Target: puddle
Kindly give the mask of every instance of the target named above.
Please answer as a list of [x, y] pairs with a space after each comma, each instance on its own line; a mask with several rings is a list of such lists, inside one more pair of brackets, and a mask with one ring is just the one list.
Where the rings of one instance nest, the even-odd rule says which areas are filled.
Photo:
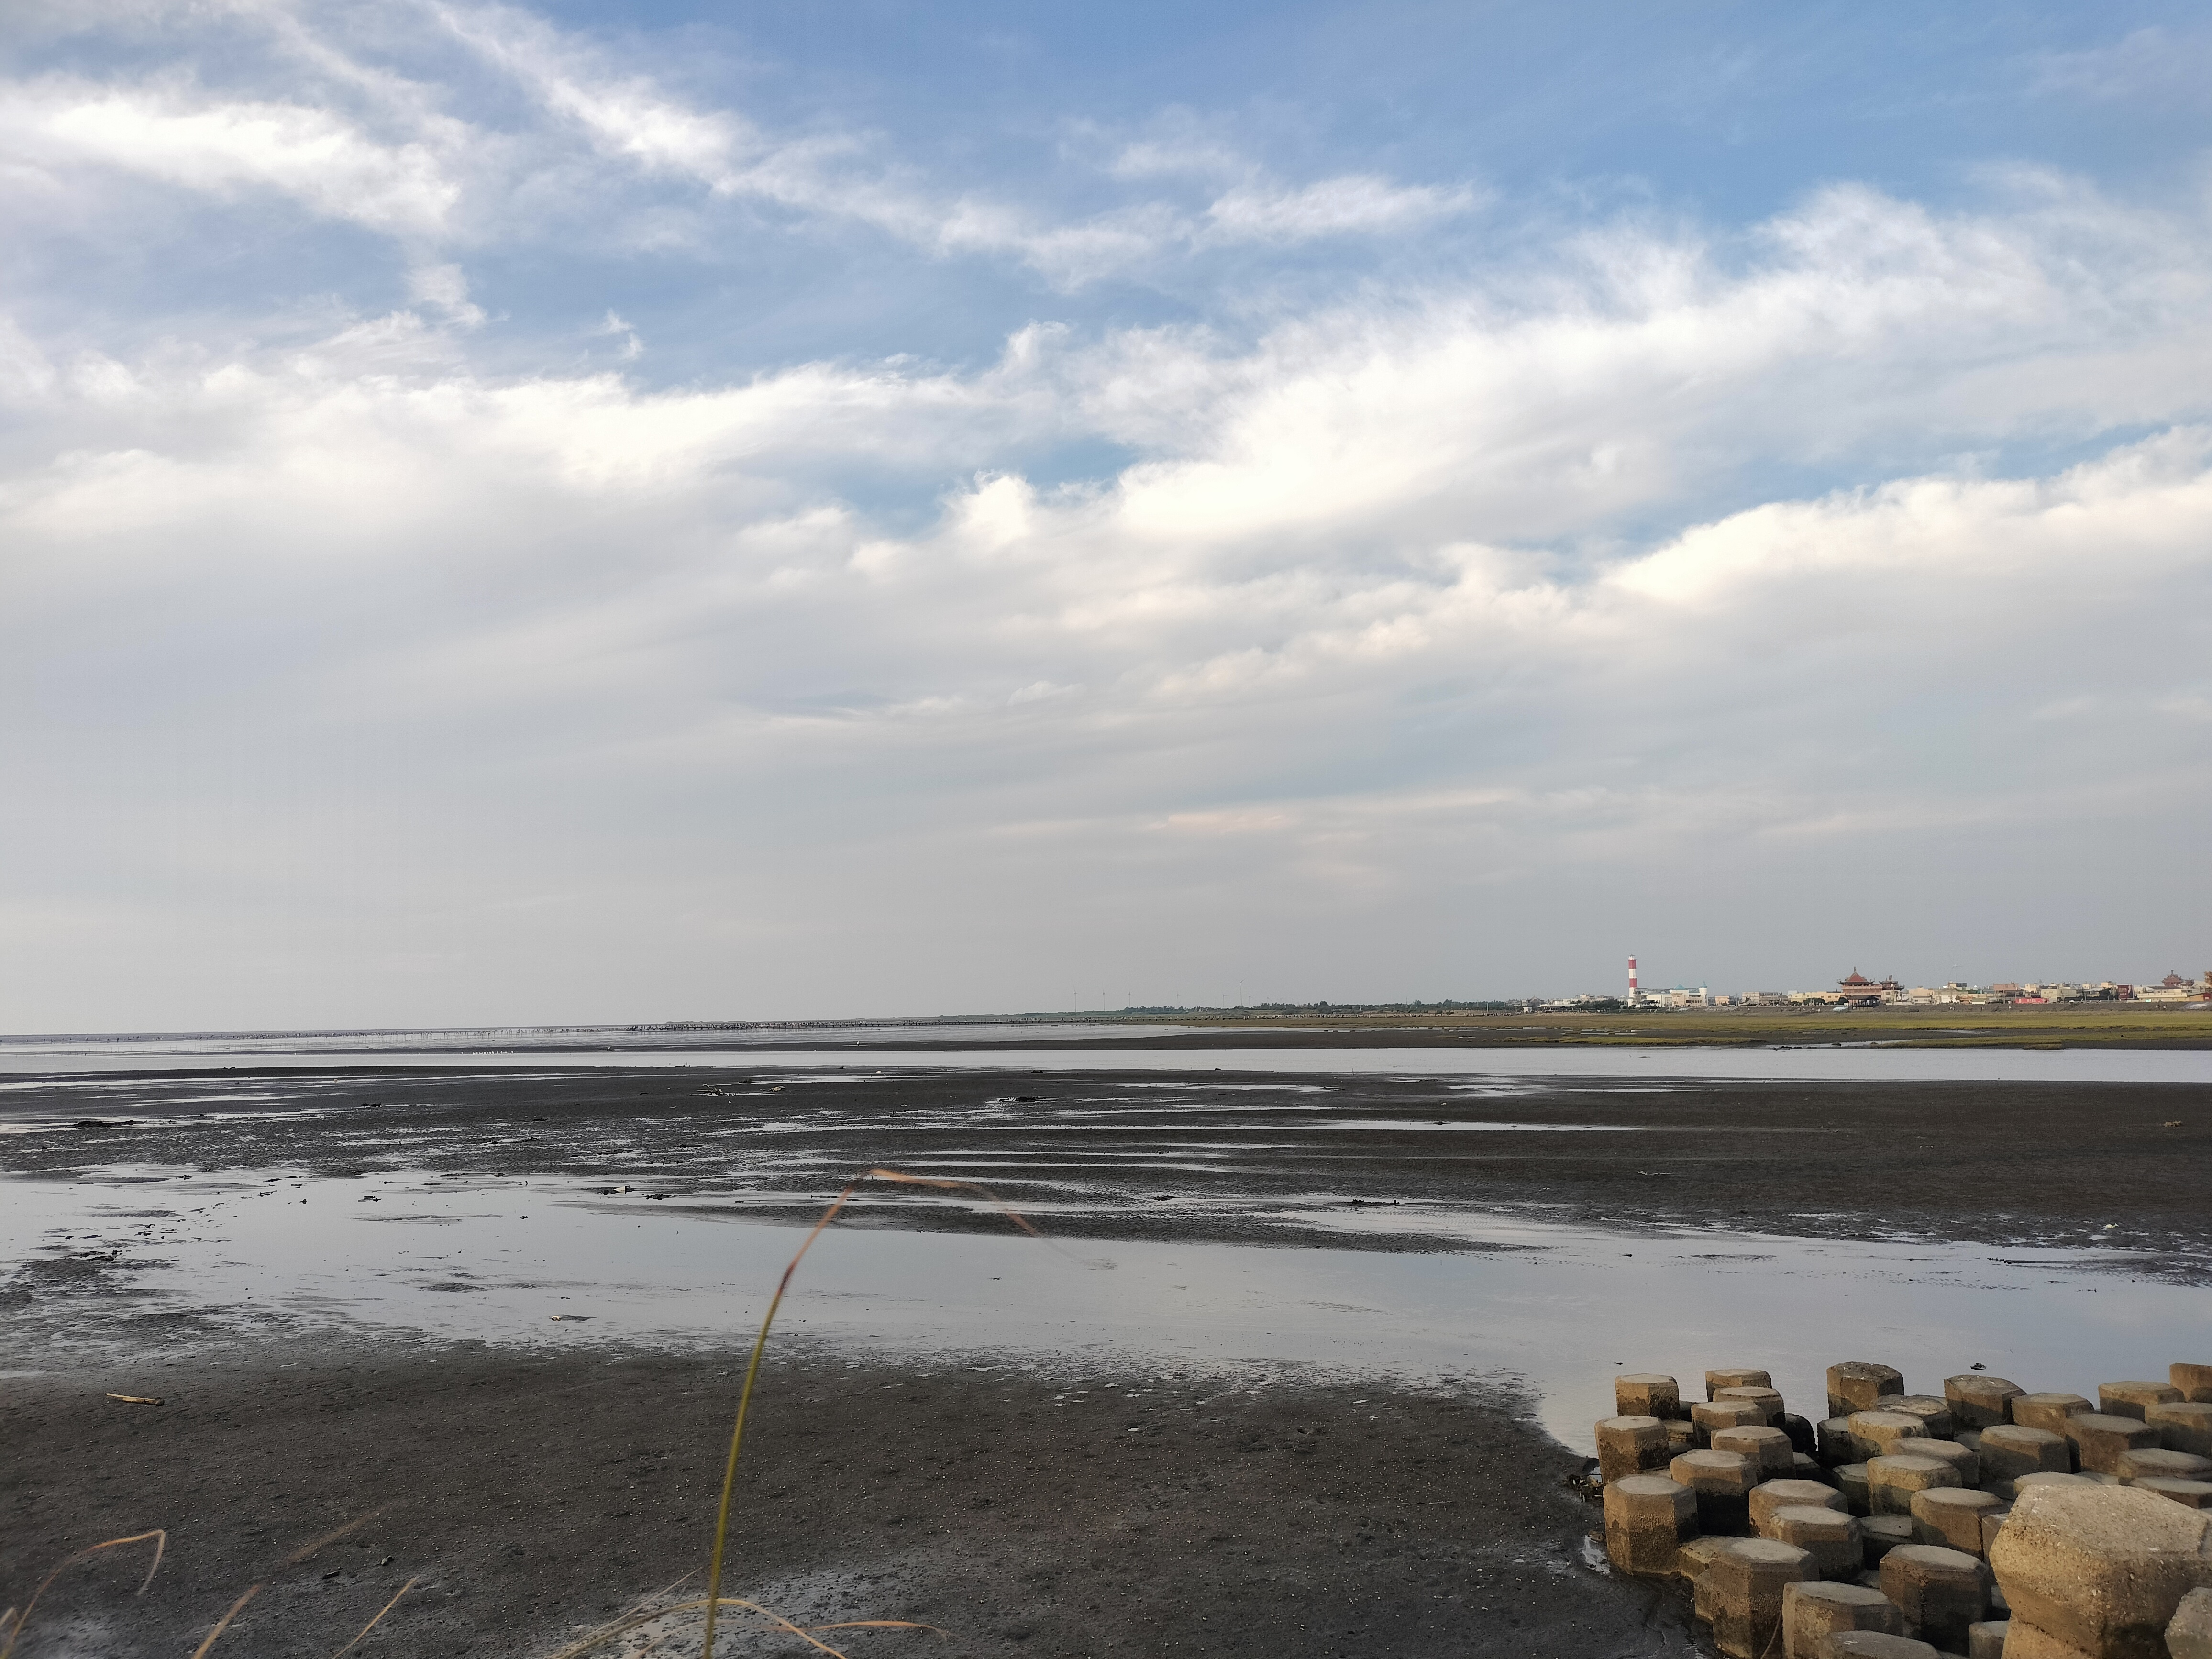
[[[1761, 1364], [1799, 1407], [1818, 1404], [1823, 1368], [1841, 1357], [1875, 1357], [1899, 1366], [1918, 1392], [1978, 1361], [2028, 1388], [2083, 1392], [2115, 1376], [2160, 1375], [2172, 1358], [2212, 1354], [2212, 1297], [2151, 1278], [2154, 1259], [2123, 1250], [1836, 1242], [1694, 1230], [1613, 1233], [1431, 1205], [1297, 1211], [1303, 1223], [1449, 1237], [1466, 1248], [1432, 1254], [1192, 1243], [1036, 1243], [1023, 1237], [891, 1231], [866, 1220], [823, 1235], [786, 1304], [787, 1329], [855, 1347], [916, 1352], [988, 1351], [1026, 1360], [1316, 1365], [1413, 1380], [1504, 1370], [1533, 1384], [1548, 1430], [1584, 1450], [1618, 1370], [1671, 1371], [1692, 1386], [1707, 1365]], [[125, 1292], [77, 1309], [197, 1308], [218, 1318], [276, 1314], [511, 1343], [741, 1345], [801, 1234], [750, 1216], [743, 1206], [552, 1178], [456, 1178], [388, 1171], [343, 1179], [263, 1171], [216, 1176], [135, 1164], [76, 1182], [13, 1177], [1, 1188], [0, 1243], [16, 1263], [64, 1261], [114, 1275]]]

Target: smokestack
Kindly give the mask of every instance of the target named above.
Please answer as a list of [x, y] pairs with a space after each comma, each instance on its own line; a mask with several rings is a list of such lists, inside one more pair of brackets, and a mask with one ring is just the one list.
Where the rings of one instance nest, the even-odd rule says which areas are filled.
[[1637, 958], [1633, 956], [1628, 957], [1628, 1002], [1631, 1006], [1638, 1006], [1641, 1000], [1638, 986]]

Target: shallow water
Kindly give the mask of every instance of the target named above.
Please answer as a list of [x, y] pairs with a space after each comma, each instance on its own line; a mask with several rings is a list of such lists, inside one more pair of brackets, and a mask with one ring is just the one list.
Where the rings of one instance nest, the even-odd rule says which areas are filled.
[[[1919, 1392], [1978, 1361], [2028, 1388], [2090, 1392], [2103, 1379], [2159, 1375], [2172, 1359], [2212, 1356], [2212, 1296], [2157, 1280], [2154, 1259], [2127, 1251], [1822, 1241], [1687, 1229], [1629, 1232], [1555, 1225], [1436, 1206], [1334, 1212], [1331, 1225], [1450, 1236], [1467, 1249], [1428, 1254], [1184, 1243], [1039, 1243], [1028, 1237], [833, 1227], [810, 1253], [783, 1316], [789, 1332], [872, 1350], [980, 1352], [1103, 1370], [1212, 1363], [1244, 1370], [1304, 1364], [1414, 1382], [1475, 1373], [1512, 1373], [1533, 1387], [1545, 1426], [1568, 1444], [1588, 1449], [1591, 1421], [1611, 1412], [1609, 1377], [1620, 1370], [1673, 1371], [1690, 1388], [1707, 1366], [1760, 1364], [1800, 1410], [1818, 1415], [1821, 1370], [1843, 1357], [1896, 1364]], [[12, 1260], [112, 1258], [130, 1306], [204, 1309], [219, 1321], [269, 1316], [523, 1343], [742, 1344], [801, 1235], [742, 1208], [597, 1191], [569, 1179], [477, 1179], [385, 1171], [356, 1178], [222, 1175], [143, 1165], [107, 1167], [75, 1181], [13, 1177], [0, 1187], [0, 1245]]]

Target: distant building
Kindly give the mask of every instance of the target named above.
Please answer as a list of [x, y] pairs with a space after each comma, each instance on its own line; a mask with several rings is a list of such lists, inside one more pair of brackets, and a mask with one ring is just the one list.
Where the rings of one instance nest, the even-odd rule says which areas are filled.
[[1893, 977], [1887, 977], [1878, 981], [1867, 979], [1855, 968], [1850, 974], [1840, 981], [1832, 1000], [1844, 1006], [1871, 1006], [1898, 999], [1903, 988]]

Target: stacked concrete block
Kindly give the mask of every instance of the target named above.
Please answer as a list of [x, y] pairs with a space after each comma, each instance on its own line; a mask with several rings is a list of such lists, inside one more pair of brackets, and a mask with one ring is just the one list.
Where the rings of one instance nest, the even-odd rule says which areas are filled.
[[2184, 1400], [2191, 1402], [2212, 1403], [2212, 1364], [2195, 1364], [2176, 1362], [2169, 1367], [2169, 1382], [2181, 1391]]
[[1979, 1518], [1980, 1553], [1985, 1559], [2005, 1517], [2010, 1514], [2010, 1505], [2006, 1504], [1993, 1509], [1984, 1510]]
[[1829, 1508], [1838, 1513], [1850, 1513], [1842, 1493], [1821, 1482], [1790, 1478], [1765, 1480], [1753, 1489], [1748, 1498], [1748, 1514], [1754, 1532], [1765, 1537], [1765, 1519], [1776, 1508], [1808, 1505]]
[[2012, 1610], [2008, 1659], [2063, 1659], [2067, 1654], [2088, 1655], [2093, 1659], [2165, 1659], [2165, 1631], [2190, 1591], [2212, 1586], [2212, 1517], [2139, 1489], [2042, 1482], [2025, 1488], [1990, 1552], [1990, 1565]]
[[1817, 1455], [1822, 1462], [1831, 1468], [1863, 1461], [1864, 1456], [1850, 1429], [1848, 1417], [1831, 1417], [1822, 1420], [1815, 1428]]
[[1696, 1429], [1700, 1446], [1710, 1449], [1711, 1434], [1717, 1431], [1734, 1427], [1765, 1427], [1764, 1408], [1755, 1401], [1730, 1400], [1699, 1402], [1690, 1407], [1690, 1418]]
[[1787, 1585], [1818, 1577], [1807, 1551], [1773, 1540], [1747, 1539], [1735, 1541], [1717, 1554], [1697, 1582], [1693, 1600], [1698, 1614], [1710, 1622], [1716, 1647], [1730, 1659], [1759, 1659], [1780, 1645], [1784, 1594]]
[[1982, 1431], [1976, 1447], [1984, 1488], [2007, 1500], [2013, 1495], [2013, 1483], [2022, 1476], [2041, 1473], [2071, 1473], [2072, 1450], [2063, 1436], [2046, 1430], [2004, 1424]]
[[2212, 1468], [2212, 1458], [2152, 1446], [2132, 1448], [2120, 1453], [2114, 1470], [2126, 1484], [2147, 1478], [2164, 1478], [2172, 1480], [2202, 1480]]
[[1886, 1515], [1860, 1516], [1864, 1561], [1868, 1569], [1878, 1568], [1880, 1562], [1892, 1549], [1914, 1543], [1914, 1524], [1909, 1515]]
[[1711, 1449], [1738, 1452], [1759, 1466], [1761, 1480], [1793, 1478], [1795, 1472], [1795, 1453], [1786, 1436], [1780, 1430], [1763, 1425], [1716, 1429], [1711, 1435]]
[[1707, 1401], [1717, 1399], [1722, 1389], [1741, 1387], [1756, 1387], [1771, 1389], [1771, 1376], [1766, 1370], [1754, 1368], [1720, 1368], [1708, 1370], [1705, 1373]]
[[1665, 1420], [1685, 1418], [1676, 1377], [1656, 1374], [1626, 1374], [1613, 1378], [1616, 1413], [1620, 1416], [1649, 1416]]
[[1681, 1543], [1677, 1552], [1674, 1575], [1693, 1586], [1720, 1552], [1736, 1540], [1728, 1537], [1701, 1534]]
[[2212, 1482], [2153, 1477], [2131, 1483], [2136, 1489], [2154, 1492], [2160, 1496], [2198, 1510], [2212, 1509]]
[[1942, 1459], [1900, 1455], [1874, 1458], [1867, 1464], [1870, 1511], [1878, 1514], [1910, 1516], [1912, 1499], [1917, 1493], [1935, 1487], [1958, 1487], [1963, 1486], [1955, 1469]]
[[1913, 1523], [1916, 1543], [1941, 1546], [1978, 1557], [1983, 1554], [1983, 1516], [2003, 1506], [1996, 1497], [1972, 1488], [1933, 1488], [1915, 1493], [1907, 1509]]
[[1606, 1486], [1604, 1495], [1605, 1534], [1607, 1558], [1617, 1569], [1628, 1572], [1661, 1574], [1676, 1571], [1679, 1549], [1698, 1534], [1696, 1493], [1666, 1475], [1643, 1474], [1626, 1475]]
[[2020, 1425], [2042, 1429], [2063, 1435], [2067, 1417], [2094, 1410], [2092, 1402], [2081, 1395], [2063, 1393], [2032, 1393], [2014, 1397], [2010, 1403], [2013, 1422]]
[[1854, 1582], [1864, 1569], [1864, 1540], [1858, 1518], [1826, 1506], [1793, 1505], [1776, 1509], [1768, 1517], [1760, 1534], [1769, 1540], [1790, 1545], [1807, 1553], [1814, 1574], [1823, 1580]]
[[1748, 1401], [1760, 1406], [1764, 1413], [1763, 1421], [1769, 1426], [1778, 1426], [1786, 1410], [1783, 1395], [1771, 1387], [1754, 1385], [1727, 1386], [1716, 1390], [1711, 1398], [1715, 1403], [1725, 1401]]
[[1844, 1419], [1858, 1411], [1871, 1408], [1878, 1398], [1904, 1394], [1903, 1377], [1893, 1367], [1867, 1361], [1847, 1361], [1829, 1367], [1826, 1375], [1829, 1416]]
[[1870, 1409], [1853, 1412], [1847, 1419], [1852, 1437], [1867, 1458], [1892, 1453], [1900, 1440], [1929, 1437], [1923, 1419], [1910, 1413]]
[[1934, 1458], [1946, 1462], [1959, 1474], [1961, 1486], [1974, 1486], [1979, 1484], [1981, 1474], [1979, 1458], [1976, 1449], [1954, 1440], [1924, 1437], [1901, 1443], [1896, 1449], [1896, 1455]]
[[2212, 1659], [2212, 1589], [2198, 1589], [2183, 1597], [2166, 1629], [2165, 1639], [2171, 1659]]
[[1698, 1443], [1696, 1428], [1686, 1417], [1663, 1420], [1670, 1454], [1697, 1449]]
[[1983, 1620], [1988, 1607], [1986, 1569], [1978, 1557], [1943, 1547], [1914, 1544], [1891, 1549], [1883, 1558], [1880, 1568], [1881, 1592], [1898, 1606], [1909, 1628], [1942, 1651], [1957, 1654], [1966, 1651], [1967, 1627]]
[[2062, 1431], [2074, 1449], [2077, 1472], [2091, 1472], [2118, 1477], [2120, 1455], [2130, 1450], [2154, 1448], [2158, 1444], [2158, 1430], [2142, 1419], [2086, 1412], [2069, 1416]]
[[1868, 1463], [1844, 1464], [1833, 1471], [1838, 1492], [1845, 1498], [1845, 1505], [1850, 1513], [1863, 1516], [1872, 1513]]
[[1982, 1621], [1968, 1627], [1966, 1659], [2002, 1659], [2008, 1630], [2008, 1621]]
[[1670, 1460], [1664, 1424], [1654, 1416], [1625, 1415], [1599, 1420], [1594, 1426], [1601, 1480], [1608, 1484], [1621, 1478], [1662, 1468]]
[[1921, 1418], [1929, 1436], [1948, 1438], [1960, 1426], [1952, 1411], [1948, 1401], [1940, 1396], [1900, 1395], [1883, 1396], [1876, 1401], [1875, 1409], [1900, 1413]]
[[1902, 1620], [1897, 1608], [1877, 1589], [1848, 1583], [1798, 1581], [1784, 1586], [1781, 1623], [1784, 1659], [1817, 1659], [1822, 1640], [1832, 1633], [1844, 1632], [1873, 1632], [1893, 1635], [1902, 1634]]
[[1972, 1371], [1945, 1379], [1942, 1393], [1955, 1420], [1962, 1428], [1982, 1429], [2010, 1421], [2009, 1401], [2026, 1391], [2007, 1379]]
[[2144, 1421], [2148, 1406], [2179, 1402], [2183, 1398], [2181, 1390], [2170, 1384], [2142, 1381], [2125, 1381], [2099, 1384], [2099, 1412], [2102, 1414], [2129, 1417]]
[[2151, 1406], [2146, 1409], [2145, 1420], [2160, 1431], [2160, 1444], [2166, 1449], [2212, 1457], [2212, 1402], [2178, 1401]]
[[1741, 1454], [1706, 1449], [1686, 1453], [1674, 1458], [1668, 1468], [1670, 1478], [1694, 1492], [1699, 1528], [1706, 1534], [1739, 1537], [1749, 1531], [1748, 1498], [1751, 1490], [1759, 1483], [1758, 1467]]

